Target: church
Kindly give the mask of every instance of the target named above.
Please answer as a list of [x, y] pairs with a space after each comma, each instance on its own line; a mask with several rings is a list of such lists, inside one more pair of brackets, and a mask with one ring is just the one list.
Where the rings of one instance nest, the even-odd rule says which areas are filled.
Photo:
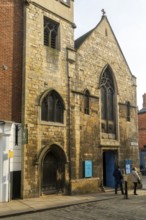
[[97, 192], [101, 183], [106, 187], [114, 187], [113, 169], [118, 165], [129, 174], [132, 166], [139, 167], [138, 130], [137, 101], [136, 98], [136, 78], [131, 72], [129, 67], [104, 10], [102, 10], [101, 18], [98, 24], [78, 39], [74, 40], [74, 31], [76, 27], [74, 23], [74, 0], [27, 0], [24, 5], [23, 50], [22, 95], [22, 102], [21, 111], [22, 115], [21, 124], [25, 128], [24, 137], [25, 141], [21, 141], [22, 144], [21, 149], [21, 198], [37, 197], [54, 193], [73, 194]]

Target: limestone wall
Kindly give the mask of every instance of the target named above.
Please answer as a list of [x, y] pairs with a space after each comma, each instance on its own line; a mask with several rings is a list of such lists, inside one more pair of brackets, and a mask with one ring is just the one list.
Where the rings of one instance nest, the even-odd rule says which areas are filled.
[[[26, 55], [25, 64], [25, 72], [23, 84], [24, 88], [23, 113], [24, 114], [23, 123], [28, 125], [28, 144], [24, 147], [23, 156], [23, 165], [24, 163], [23, 172], [23, 181], [24, 183], [22, 187], [23, 197], [28, 197], [38, 196], [40, 192], [41, 176], [39, 179], [39, 175], [41, 175], [39, 168], [34, 166], [34, 160], [39, 151], [45, 146], [49, 146], [53, 143], [55, 143], [62, 147], [66, 154], [67, 148], [67, 126], [68, 96], [68, 86], [67, 65], [66, 61], [67, 57], [66, 47], [73, 48], [74, 45], [73, 40], [73, 29], [70, 20], [66, 20], [60, 16], [56, 16], [53, 10], [51, 13], [52, 8], [48, 9], [48, 3], [45, 9], [31, 3], [26, 9], [25, 16], [26, 14], [26, 32], [25, 57]], [[54, 89], [62, 97], [65, 106], [64, 119], [64, 124], [45, 122], [41, 121], [40, 103], [41, 97], [45, 92]], [[44, 15], [45, 16], [59, 23], [60, 25], [59, 29], [60, 35], [60, 50], [50, 48], [44, 45], [43, 40]], [[72, 18], [72, 14], [68, 11], [68, 15]], [[42, 4], [43, 8], [46, 5]], [[70, 10], [69, 6], [67, 10]]]

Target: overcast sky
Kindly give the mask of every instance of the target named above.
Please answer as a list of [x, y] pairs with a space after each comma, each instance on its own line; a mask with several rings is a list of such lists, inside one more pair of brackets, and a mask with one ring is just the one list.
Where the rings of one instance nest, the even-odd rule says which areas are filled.
[[142, 96], [146, 91], [146, 0], [75, 0], [74, 16], [74, 20], [77, 27], [75, 30], [75, 39], [82, 35], [96, 26], [99, 22], [102, 15], [101, 10], [103, 7], [106, 12], [106, 15], [110, 23], [114, 33], [122, 50], [130, 68], [132, 73], [137, 79], [137, 104], [140, 110], [142, 108], [143, 100]]

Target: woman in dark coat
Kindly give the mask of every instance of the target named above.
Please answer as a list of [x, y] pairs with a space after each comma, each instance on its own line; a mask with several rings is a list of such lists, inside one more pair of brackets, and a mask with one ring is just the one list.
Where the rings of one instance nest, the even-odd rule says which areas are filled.
[[120, 166], [116, 167], [113, 173], [113, 175], [115, 179], [115, 194], [117, 194], [118, 186], [120, 186], [121, 194], [124, 194], [122, 181], [123, 177], [119, 167]]

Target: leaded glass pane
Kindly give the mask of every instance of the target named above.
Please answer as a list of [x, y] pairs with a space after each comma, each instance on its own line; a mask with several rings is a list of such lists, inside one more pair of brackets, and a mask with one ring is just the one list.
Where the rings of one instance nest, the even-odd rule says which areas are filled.
[[58, 30], [59, 24], [54, 21], [50, 20], [50, 19], [45, 17], [44, 20], [44, 45], [48, 46], [52, 48], [57, 48], [57, 42]]
[[55, 108], [55, 112], [56, 110], [55, 115], [56, 118], [55, 119], [56, 122], [63, 122], [63, 107], [61, 102], [59, 102], [61, 101], [57, 99], [56, 101]]
[[102, 119], [106, 119], [107, 118], [106, 113], [107, 112], [106, 109], [106, 90], [103, 86], [101, 89], [101, 117]]
[[55, 101], [53, 96], [53, 92], [52, 94], [48, 96], [48, 121], [54, 121], [54, 101]]
[[113, 116], [114, 111], [113, 106], [113, 93], [111, 89], [109, 89], [108, 92], [107, 96], [108, 104], [108, 118], [109, 120], [113, 120], [114, 118], [114, 114]]
[[127, 102], [127, 121], [130, 121], [130, 102]]
[[101, 79], [100, 86], [102, 87], [103, 86], [107, 88], [107, 89], [112, 88], [114, 91], [114, 85], [113, 80], [111, 74], [107, 69], [103, 74]]
[[47, 102], [46, 98], [44, 98], [44, 99], [41, 106], [41, 120], [47, 121], [48, 110], [46, 109], [48, 109]]
[[84, 100], [84, 110], [85, 114], [89, 114], [89, 92], [88, 89], [85, 93]]
[[63, 116], [64, 110], [64, 106], [60, 97], [55, 91], [53, 91], [49, 93], [43, 100], [41, 106], [41, 118], [42, 120], [47, 121], [58, 122], [63, 123]]

